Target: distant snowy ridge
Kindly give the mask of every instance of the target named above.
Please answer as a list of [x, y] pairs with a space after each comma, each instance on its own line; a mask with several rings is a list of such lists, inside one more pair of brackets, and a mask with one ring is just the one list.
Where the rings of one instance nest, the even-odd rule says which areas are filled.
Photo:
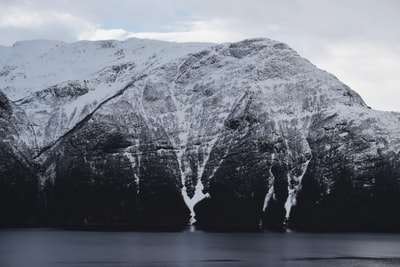
[[[0, 86], [11, 100], [16, 101], [27, 110], [28, 115], [35, 116], [33, 120], [36, 124], [39, 138], [38, 143], [43, 145], [59, 137], [84, 117], [100, 102], [114, 95], [132, 80], [148, 69], [164, 64], [173, 58], [182, 56], [190, 52], [205, 48], [209, 44], [192, 44], [186, 45], [147, 40], [131, 39], [124, 42], [112, 41], [82, 42], [67, 44], [62, 42], [41, 40], [20, 42], [0, 51]], [[50, 115], [56, 120], [54, 113], [58, 116], [57, 129], [49, 129], [50, 133], [42, 133], [48, 123]], [[61, 91], [69, 91], [63, 96], [57, 95], [56, 91], [57, 87]], [[31, 106], [30, 102], [38, 96], [40, 101]]]

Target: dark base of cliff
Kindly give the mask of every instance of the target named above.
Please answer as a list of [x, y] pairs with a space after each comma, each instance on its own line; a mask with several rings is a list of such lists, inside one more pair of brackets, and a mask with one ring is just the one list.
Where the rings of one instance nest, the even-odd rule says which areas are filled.
[[238, 199], [230, 198], [219, 199], [211, 198], [205, 198], [196, 205], [194, 209], [196, 216], [196, 228], [209, 231], [226, 232], [249, 232], [261, 231], [260, 224], [260, 208], [252, 201], [239, 201]]
[[[288, 226], [292, 229], [311, 232], [400, 232], [400, 210], [398, 206], [400, 202], [400, 187], [395, 183], [381, 182], [375, 184], [371, 189], [359, 188], [354, 188], [350, 179], [338, 181], [330, 194], [320, 197], [320, 189], [314, 180], [306, 180], [303, 181], [303, 187], [298, 196], [297, 203], [292, 209]], [[391, 177], [388, 175], [383, 178]]]

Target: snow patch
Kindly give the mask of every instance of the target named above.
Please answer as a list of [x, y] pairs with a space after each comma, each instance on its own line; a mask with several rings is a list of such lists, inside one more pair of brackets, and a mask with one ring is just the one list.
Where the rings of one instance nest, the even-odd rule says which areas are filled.
[[298, 177], [292, 175], [289, 171], [287, 175], [288, 187], [288, 196], [284, 206], [286, 211], [285, 219], [288, 220], [289, 218], [292, 207], [296, 205], [298, 191], [299, 192], [301, 189], [302, 184], [301, 184], [303, 177], [306, 172], [310, 160], [307, 160], [305, 163], [301, 164], [300, 169], [301, 167], [301, 172], [299, 176], [296, 176]]
[[[269, 185], [269, 189], [264, 199], [263, 209], [263, 212], [265, 212], [268, 206], [269, 202], [273, 196], [274, 194], [274, 186], [275, 178], [270, 167], [269, 171], [269, 175], [270, 177], [268, 185]], [[271, 154], [272, 157], [271, 161], [275, 160], [274, 159], [274, 154]]]
[[263, 212], [265, 212], [268, 206], [269, 202], [272, 197], [274, 193], [274, 187], [272, 184], [269, 189], [265, 197], [263, 207]]
[[[135, 180], [135, 183], [137, 188], [137, 192], [139, 195], [139, 184], [140, 180], [139, 176], [140, 160], [140, 155], [136, 155], [136, 158], [135, 158], [134, 154], [131, 153], [127, 151], [123, 155], [129, 160], [132, 170], [137, 170], [137, 172], [134, 171], [133, 175]], [[136, 164], [136, 160], [137, 158], [138, 164]]]

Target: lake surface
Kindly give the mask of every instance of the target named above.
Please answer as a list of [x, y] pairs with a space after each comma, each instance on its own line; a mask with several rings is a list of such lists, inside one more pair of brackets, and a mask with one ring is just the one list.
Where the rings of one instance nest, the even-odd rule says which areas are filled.
[[200, 267], [249, 266], [349, 266], [400, 266], [400, 234], [319, 234], [297, 233], [276, 233], [272, 232], [256, 233], [211, 233], [198, 231], [170, 232], [96, 232], [70, 231], [54, 229], [2, 229], [0, 233], [0, 267], [44, 267], [51, 266], [62, 267], [115, 266], [119, 267], [134, 266]]

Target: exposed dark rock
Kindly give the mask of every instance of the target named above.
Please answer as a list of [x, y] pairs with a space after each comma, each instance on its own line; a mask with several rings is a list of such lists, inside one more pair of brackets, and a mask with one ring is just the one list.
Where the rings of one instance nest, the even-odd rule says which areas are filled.
[[21, 140], [20, 136], [24, 136], [32, 134], [22, 111], [8, 100], [4, 93], [0, 91], [0, 226], [27, 225], [37, 225], [41, 211], [39, 185], [37, 173], [38, 170], [31, 157], [32, 153], [25, 142], [30, 140]]

